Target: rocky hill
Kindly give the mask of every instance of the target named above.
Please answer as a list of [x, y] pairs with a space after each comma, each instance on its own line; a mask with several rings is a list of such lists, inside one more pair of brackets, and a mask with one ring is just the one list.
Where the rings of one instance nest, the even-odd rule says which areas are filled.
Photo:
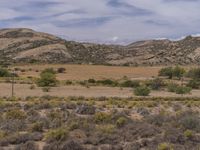
[[195, 37], [189, 36], [184, 39], [179, 41], [161, 40], [154, 40], [142, 41], [136, 42], [126, 46], [114, 45], [107, 45], [87, 43], [80, 43], [72, 41], [67, 41], [52, 35], [44, 33], [38, 32], [28, 29], [21, 28], [19, 29], [4, 29], [0, 30], [0, 64], [11, 63], [63, 63], [86, 64], [93, 64], [116, 65], [128, 65], [132, 66], [141, 65], [168, 65], [177, 64], [186, 65], [193, 64], [200, 64], [200, 37]]

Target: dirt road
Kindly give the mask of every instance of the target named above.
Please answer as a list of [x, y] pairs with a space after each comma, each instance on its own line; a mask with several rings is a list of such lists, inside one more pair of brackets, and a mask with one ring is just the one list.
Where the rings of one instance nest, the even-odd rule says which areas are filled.
[[[42, 96], [46, 95], [63, 97], [74, 96], [94, 97], [99, 97], [103, 96], [108, 97], [121, 97], [123, 98], [132, 97], [134, 96], [133, 91], [133, 89], [129, 88], [122, 88], [124, 89], [117, 87], [92, 87], [88, 88], [81, 86], [67, 86], [57, 87], [51, 88], [50, 92], [43, 92], [41, 88], [36, 87], [36, 88], [31, 90], [30, 87], [30, 85], [24, 84], [16, 84], [15, 87], [15, 96], [25, 98], [23, 97], [32, 96]], [[173, 93], [162, 91], [152, 91], [150, 95], [150, 96], [155, 97], [180, 97], [183, 95], [178, 95]], [[11, 95], [11, 85], [7, 83], [1, 83], [0, 86], [0, 97], [6, 96], [7, 97]], [[193, 90], [191, 94], [188, 94], [182, 96], [189, 97], [200, 97], [200, 90]]]

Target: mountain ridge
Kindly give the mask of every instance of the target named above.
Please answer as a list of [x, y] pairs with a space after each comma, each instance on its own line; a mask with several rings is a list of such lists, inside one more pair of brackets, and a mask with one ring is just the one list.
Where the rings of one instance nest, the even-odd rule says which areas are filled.
[[37, 32], [31, 29], [21, 28], [14, 28], [10, 29], [9, 28], [5, 29], [0, 29], [0, 64], [19, 63], [50, 63], [91, 64], [108, 65], [131, 66], [146, 65], [150, 66], [159, 65], [189, 65], [200, 64], [200, 37], [196, 37], [188, 36], [182, 40], [176, 41], [172, 41], [167, 39], [155, 40], [147, 40], [134, 42], [130, 44], [126, 45], [98, 44], [94, 43], [82, 42], [68, 41], [53, 35], [46, 33], [41, 32]]

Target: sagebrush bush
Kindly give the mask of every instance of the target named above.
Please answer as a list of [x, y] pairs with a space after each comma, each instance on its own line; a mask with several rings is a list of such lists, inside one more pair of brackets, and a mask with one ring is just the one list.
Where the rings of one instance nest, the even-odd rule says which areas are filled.
[[190, 87], [178, 86], [175, 91], [177, 95], [178, 94], [186, 94], [190, 93], [192, 89]]
[[140, 82], [136, 80], [128, 80], [124, 81], [120, 84], [122, 88], [123, 87], [130, 87], [134, 88], [140, 86]]
[[170, 144], [166, 143], [160, 143], [158, 146], [158, 150], [173, 150], [172, 146]]
[[54, 129], [47, 132], [45, 136], [45, 138], [47, 142], [58, 141], [62, 141], [66, 140], [66, 139], [68, 136], [69, 131], [65, 128], [57, 128], [59, 129]]
[[195, 79], [192, 79], [194, 80], [190, 80], [187, 84], [187, 88], [188, 87], [195, 89], [199, 89], [200, 85], [200, 81], [199, 81]]
[[122, 127], [127, 123], [127, 119], [125, 117], [121, 117], [117, 119], [116, 123], [117, 127]]
[[96, 112], [98, 113], [95, 113], [94, 117], [94, 121], [97, 123], [105, 123], [110, 121], [111, 119], [111, 115], [110, 114], [101, 112]]
[[169, 83], [167, 86], [168, 93], [169, 92], [176, 92], [176, 90], [178, 86], [178, 84], [174, 83]]
[[141, 86], [134, 89], [134, 94], [137, 96], [149, 96], [150, 92], [151, 92], [149, 88], [145, 86]]
[[6, 120], [7, 119], [17, 119], [21, 120], [26, 118], [27, 116], [25, 112], [18, 109], [14, 109], [12, 110], [11, 110], [5, 113]]

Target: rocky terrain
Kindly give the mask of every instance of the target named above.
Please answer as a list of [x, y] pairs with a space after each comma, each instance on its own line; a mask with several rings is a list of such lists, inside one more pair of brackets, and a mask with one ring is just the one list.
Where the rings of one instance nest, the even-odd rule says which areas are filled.
[[195, 37], [189, 36], [184, 39], [179, 41], [161, 40], [155, 40], [141, 41], [130, 44], [126, 46], [114, 45], [95, 44], [89, 43], [80, 43], [72, 41], [68, 41], [49, 34], [37, 32], [30, 29], [19, 28], [21, 29], [4, 29], [0, 30], [0, 64], [15, 63], [60, 63], [83, 64], [92, 64], [115, 65], [129, 66], [146, 65], [172, 65], [178, 64], [183, 65], [200, 64], [200, 37]]

